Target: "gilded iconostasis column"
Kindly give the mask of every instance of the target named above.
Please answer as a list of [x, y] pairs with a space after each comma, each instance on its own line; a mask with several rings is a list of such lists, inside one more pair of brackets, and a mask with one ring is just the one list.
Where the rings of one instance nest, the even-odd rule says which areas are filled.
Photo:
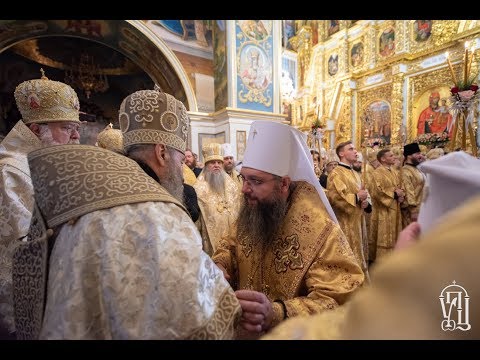
[[406, 130], [404, 130], [403, 121], [404, 115], [403, 108], [404, 98], [403, 93], [404, 95], [405, 74], [407, 70], [407, 66], [403, 64], [398, 64], [392, 67], [392, 102], [391, 106], [392, 110], [392, 126], [391, 137], [390, 141], [392, 145], [405, 145], [402, 143], [406, 140], [406, 136], [402, 133]]
[[[352, 132], [352, 100], [353, 94], [355, 87], [353, 82], [349, 80], [345, 80], [342, 85], [341, 100], [342, 101], [341, 106], [336, 117], [337, 121], [335, 128], [335, 143], [333, 144], [333, 148], [341, 142], [354, 139], [355, 137], [355, 131]], [[355, 125], [353, 129], [357, 128]], [[354, 118], [353, 122], [355, 122]]]

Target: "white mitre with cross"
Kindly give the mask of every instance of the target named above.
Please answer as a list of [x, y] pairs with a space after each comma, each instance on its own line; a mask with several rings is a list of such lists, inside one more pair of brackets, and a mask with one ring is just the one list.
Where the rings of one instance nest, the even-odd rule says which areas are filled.
[[455, 151], [434, 160], [429, 160], [422, 163], [418, 166], [421, 171], [426, 174], [427, 179], [425, 184], [423, 198], [420, 209], [418, 221], [420, 223], [422, 232], [426, 231], [436, 224], [444, 221], [448, 221], [448, 218], [455, 209], [474, 196], [480, 194], [480, 160], [462, 151]]
[[243, 166], [267, 172], [279, 176], [289, 176], [292, 181], [306, 181], [315, 187], [326, 209], [333, 221], [338, 222], [333, 210], [322, 188], [314, 171], [313, 160], [309, 149], [306, 142], [306, 135], [298, 130], [288, 125], [271, 121], [256, 121], [252, 123], [244, 155]]

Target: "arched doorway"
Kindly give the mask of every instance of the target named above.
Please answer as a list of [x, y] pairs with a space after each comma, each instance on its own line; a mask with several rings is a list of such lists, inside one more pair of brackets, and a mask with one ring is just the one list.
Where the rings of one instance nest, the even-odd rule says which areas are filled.
[[44, 68], [46, 75], [52, 80], [68, 82], [65, 76], [79, 65], [82, 59], [88, 59], [94, 63], [98, 82], [103, 77], [108, 81], [107, 89], [96, 91], [85, 91], [77, 81], [71, 84], [78, 93], [84, 118], [92, 126], [86, 126], [87, 133], [81, 135], [87, 140], [82, 143], [92, 143], [88, 139], [93, 137], [106, 123], [117, 121], [119, 105], [123, 98], [133, 91], [152, 87], [155, 82], [164, 91], [171, 94], [183, 102], [190, 111], [197, 111], [197, 106], [193, 91], [184, 70], [177, 58], [164, 42], [154, 34], [140, 21], [102, 20], [1, 20], [0, 28], [0, 134], [6, 134], [20, 117], [13, 98], [14, 88], [22, 81], [40, 77], [39, 68]]

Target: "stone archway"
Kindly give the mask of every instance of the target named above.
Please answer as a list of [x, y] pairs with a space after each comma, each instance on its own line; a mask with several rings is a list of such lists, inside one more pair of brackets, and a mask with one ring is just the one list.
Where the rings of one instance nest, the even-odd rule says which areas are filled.
[[7, 20], [0, 20], [0, 55], [6, 49], [22, 41], [42, 37], [68, 36], [81, 38], [99, 43], [109, 47], [123, 54], [137, 65], [150, 76], [152, 80], [160, 86], [163, 91], [171, 94], [183, 102], [189, 111], [197, 111], [197, 105], [192, 87], [184, 70], [177, 58], [164, 42], [153, 33], [142, 21], [133, 20]]

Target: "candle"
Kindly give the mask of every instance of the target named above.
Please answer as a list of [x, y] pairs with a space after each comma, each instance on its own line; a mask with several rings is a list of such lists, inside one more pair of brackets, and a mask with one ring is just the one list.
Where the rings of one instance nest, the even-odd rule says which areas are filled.
[[468, 52], [469, 54], [468, 47], [469, 43], [467, 40], [465, 43], [464, 66], [464, 79], [463, 85], [465, 86], [468, 80]]
[[367, 159], [368, 161], [367, 154], [367, 149], [365, 146], [362, 150], [363, 161], [362, 166], [363, 166], [362, 173], [362, 184], [363, 188], [367, 188], [366, 180], [367, 178], [367, 173], [366, 175], [367, 169]]
[[455, 86], [457, 86], [457, 81], [453, 67], [449, 58], [449, 55], [448, 50], [445, 54], [447, 60], [451, 75], [453, 81]]
[[470, 53], [471, 51], [468, 67], [468, 75], [469, 75], [471, 71], [472, 61], [473, 63], [474, 53], [475, 48], [473, 45], [471, 49]]

